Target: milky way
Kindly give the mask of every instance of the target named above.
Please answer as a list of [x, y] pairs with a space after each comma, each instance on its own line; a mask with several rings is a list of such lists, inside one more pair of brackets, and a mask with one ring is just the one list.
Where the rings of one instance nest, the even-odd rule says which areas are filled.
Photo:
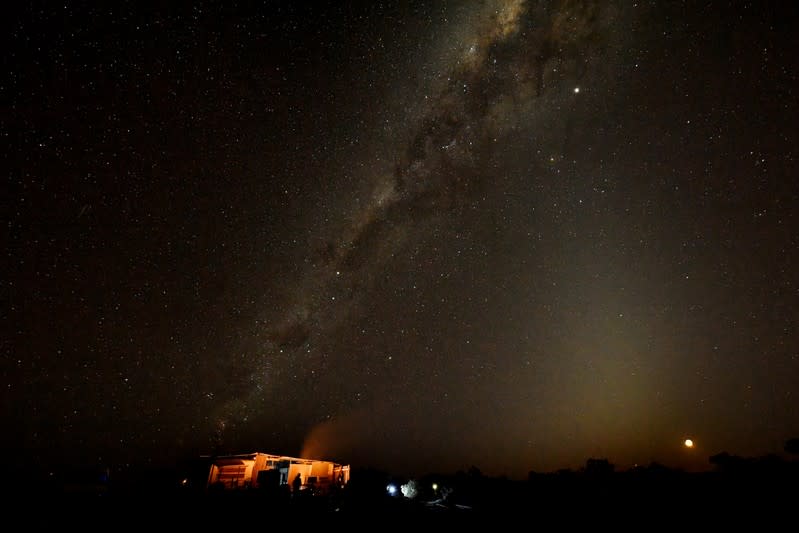
[[[458, 216], [478, 203], [487, 188], [496, 187], [491, 162], [495, 144], [503, 143], [521, 127], [536, 127], [535, 118], [552, 112], [551, 106], [585, 80], [590, 64], [600, 59], [604, 48], [612, 44], [616, 7], [588, 2], [526, 2], [519, 0], [475, 4], [467, 18], [467, 31], [460, 30], [461, 49], [455, 54], [454, 63], [435, 75], [433, 94], [423, 94], [424, 105], [409, 118], [411, 132], [388, 150], [397, 154], [394, 167], [374, 177], [372, 200], [358, 208], [342, 234], [313, 250], [303, 283], [293, 289], [294, 305], [268, 314], [266, 332], [251, 332], [261, 345], [260, 352], [247, 360], [257, 369], [243, 380], [243, 389], [219, 409], [214, 418], [214, 440], [224, 440], [225, 431], [249, 418], [254, 406], [275, 404], [276, 381], [312, 371], [322, 373], [342, 355], [320, 355], [318, 347], [374, 296], [369, 291], [383, 266], [433, 219]], [[321, 420], [346, 413], [347, 406], [328, 405], [324, 400], [316, 404]], [[551, 127], [543, 118], [541, 127]]]

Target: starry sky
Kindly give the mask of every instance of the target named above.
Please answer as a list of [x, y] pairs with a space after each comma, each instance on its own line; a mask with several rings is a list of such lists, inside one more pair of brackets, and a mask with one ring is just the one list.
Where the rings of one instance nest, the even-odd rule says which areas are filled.
[[260, 452], [321, 458], [408, 475], [479, 467], [484, 473], [521, 478], [534, 471], [578, 468], [590, 457], [606, 457], [619, 468], [655, 462], [680, 468], [706, 469], [710, 455], [724, 451], [749, 457], [781, 452], [786, 439], [799, 436], [799, 221], [798, 8], [791, 2], [384, 1], [378, 2], [199, 2], [150, 8], [137, 2], [27, 3], [4, 16], [5, 38], [2, 127], [5, 167], [1, 446], [20, 464], [42, 469], [102, 463], [118, 470], [162, 465], [200, 454]]

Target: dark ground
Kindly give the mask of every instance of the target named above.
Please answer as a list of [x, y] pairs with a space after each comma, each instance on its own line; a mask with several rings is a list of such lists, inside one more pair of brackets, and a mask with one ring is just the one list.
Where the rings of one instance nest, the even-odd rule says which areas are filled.
[[[387, 484], [405, 482], [378, 471], [354, 471], [349, 485], [333, 495], [292, 497], [287, 493], [253, 490], [230, 492], [207, 491], [197, 479], [174, 477], [164, 472], [133, 482], [22, 484], [7, 487], [8, 518], [16, 515], [34, 528], [73, 527], [82, 530], [139, 530], [156, 527], [192, 531], [222, 530], [243, 527], [266, 531], [271, 525], [293, 523], [302, 529], [342, 525], [371, 530], [424, 526], [459, 527], [503, 523], [527, 529], [569, 530], [603, 526], [640, 531], [674, 529], [739, 529], [745, 526], [761, 531], [795, 531], [799, 509], [799, 462], [767, 461], [729, 465], [711, 472], [687, 473], [655, 465], [625, 472], [614, 472], [611, 465], [600, 461], [583, 470], [531, 475], [524, 481], [485, 477], [477, 469], [448, 476], [431, 475], [415, 481], [419, 490], [415, 499], [387, 495]], [[438, 492], [431, 492], [432, 481], [438, 482]]]

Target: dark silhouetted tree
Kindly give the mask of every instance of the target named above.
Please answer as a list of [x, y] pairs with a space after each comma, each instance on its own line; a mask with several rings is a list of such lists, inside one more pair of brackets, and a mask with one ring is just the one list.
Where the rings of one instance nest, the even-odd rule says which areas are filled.
[[720, 452], [720, 453], [713, 455], [709, 457], [709, 462], [715, 467], [719, 470], [723, 470], [727, 468], [731, 461], [731, 455], [727, 452]]
[[792, 438], [787, 440], [784, 446], [784, 451], [790, 454], [795, 455], [799, 455], [799, 438]]
[[607, 476], [613, 474], [616, 465], [611, 464], [606, 458], [589, 458], [586, 463], [584, 472], [589, 475], [594, 476]]
[[484, 477], [482, 472], [477, 466], [473, 465], [468, 469], [468, 474], [471, 478], [476, 479], [480, 479]]
[[709, 458], [709, 462], [715, 466], [718, 471], [728, 473], [740, 474], [746, 472], [751, 465], [752, 461], [751, 459], [729, 454], [728, 452], [721, 452], [721, 453], [714, 455]]

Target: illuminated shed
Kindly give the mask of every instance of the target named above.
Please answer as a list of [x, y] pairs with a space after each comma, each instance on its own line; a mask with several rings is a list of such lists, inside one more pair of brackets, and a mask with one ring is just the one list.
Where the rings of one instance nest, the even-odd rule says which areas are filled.
[[296, 476], [300, 476], [299, 490], [309, 490], [316, 494], [325, 494], [335, 487], [341, 488], [349, 482], [350, 466], [324, 460], [306, 459], [255, 452], [256, 453], [217, 456], [212, 457], [207, 482], [207, 488], [239, 489], [260, 488], [287, 486], [292, 487]]

